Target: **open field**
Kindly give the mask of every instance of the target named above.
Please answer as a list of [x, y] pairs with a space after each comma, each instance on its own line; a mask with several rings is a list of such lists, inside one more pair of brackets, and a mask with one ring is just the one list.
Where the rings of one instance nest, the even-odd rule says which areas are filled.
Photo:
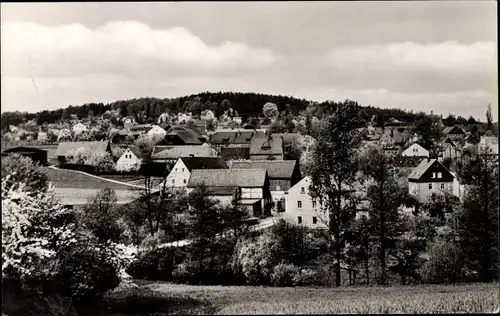
[[[238, 286], [198, 286], [180, 285], [157, 282], [139, 282], [143, 283], [136, 289], [124, 290], [114, 294], [108, 299], [108, 307], [112, 315], [158, 315], [158, 313], [179, 314], [214, 314], [218, 315], [231, 314], [336, 314], [351, 313], [356, 314], [371, 313], [489, 313], [499, 307], [499, 283], [455, 285], [436, 285], [381, 287], [310, 288], [306, 287], [287, 288]], [[141, 305], [144, 309], [140, 310]]]

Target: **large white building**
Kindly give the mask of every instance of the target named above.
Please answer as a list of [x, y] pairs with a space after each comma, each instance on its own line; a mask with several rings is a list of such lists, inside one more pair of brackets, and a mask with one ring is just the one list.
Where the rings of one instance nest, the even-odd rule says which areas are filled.
[[429, 157], [429, 151], [422, 147], [421, 145], [414, 143], [402, 152], [401, 156], [404, 157]]
[[295, 224], [307, 226], [313, 228], [327, 228], [328, 216], [327, 214], [323, 214], [319, 206], [319, 202], [313, 201], [312, 197], [309, 194], [309, 188], [311, 180], [310, 177], [306, 176], [289, 189], [286, 195], [286, 208], [283, 214], [284, 218]]
[[176, 162], [172, 168], [166, 179], [166, 187], [187, 187], [193, 170], [200, 169], [228, 169], [226, 162], [220, 157], [182, 157], [178, 158]]

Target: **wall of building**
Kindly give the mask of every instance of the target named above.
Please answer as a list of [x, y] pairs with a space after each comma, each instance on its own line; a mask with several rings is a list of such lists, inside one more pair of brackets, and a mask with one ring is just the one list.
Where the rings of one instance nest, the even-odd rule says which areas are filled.
[[429, 157], [429, 151], [420, 146], [413, 144], [415, 145], [411, 145], [410, 147], [403, 151], [401, 155], [404, 157]]
[[[327, 218], [326, 214], [322, 214], [318, 203], [314, 203], [309, 193], [309, 189], [310, 179], [307, 177], [300, 181], [294, 186], [288, 190], [285, 200], [285, 211], [282, 215], [292, 223], [299, 224], [298, 218], [301, 217], [303, 225], [313, 228], [323, 228], [328, 226], [325, 222]], [[314, 216], [316, 219], [316, 224], [313, 223]], [[298, 206], [300, 201], [300, 207]]]
[[[453, 194], [457, 191], [456, 186], [453, 182], [424, 182], [420, 183], [414, 182], [409, 182], [409, 193], [417, 198], [421, 202], [425, 202], [429, 201], [430, 196], [434, 193], [445, 193]], [[430, 184], [432, 184], [432, 188], [428, 188]]]
[[175, 164], [167, 177], [166, 182], [167, 180], [167, 187], [186, 187], [189, 180], [191, 174], [188, 169], [180, 159], [175, 163]]

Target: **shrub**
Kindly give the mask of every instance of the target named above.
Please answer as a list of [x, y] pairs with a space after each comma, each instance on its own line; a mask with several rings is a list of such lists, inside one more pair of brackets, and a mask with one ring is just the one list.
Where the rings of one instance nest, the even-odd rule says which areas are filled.
[[127, 267], [126, 272], [136, 279], [159, 280], [168, 280], [172, 279], [172, 274], [174, 270], [174, 260], [180, 257], [180, 255], [177, 251], [173, 253], [173, 258], [170, 249], [157, 249], [142, 254]]
[[295, 286], [300, 278], [300, 271], [295, 265], [282, 262], [273, 268], [273, 272], [271, 276], [271, 281], [273, 285], [280, 286]]
[[310, 268], [304, 268], [302, 269], [301, 269], [299, 274], [296, 275], [295, 282], [296, 285], [310, 286], [315, 285], [319, 285], [318, 278], [318, 272]]
[[419, 271], [423, 281], [426, 283], [437, 284], [462, 282], [465, 278], [465, 267], [463, 258], [461, 258], [461, 253], [458, 247], [452, 243], [439, 240], [427, 246], [427, 259]]

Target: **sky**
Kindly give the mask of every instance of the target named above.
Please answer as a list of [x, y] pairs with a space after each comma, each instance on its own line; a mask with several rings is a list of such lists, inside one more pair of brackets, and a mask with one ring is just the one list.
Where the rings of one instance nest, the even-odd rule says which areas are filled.
[[1, 111], [22, 111], [33, 112], [93, 102], [104, 102], [143, 97], [177, 97], [207, 91], [252, 92], [287, 95], [316, 101], [352, 99], [363, 105], [392, 108], [476, 117], [484, 121], [487, 105], [491, 103], [495, 122], [498, 116], [497, 42], [496, 1], [432, 1], [309, 2], [258, 2], [54, 3], [1, 3]]

